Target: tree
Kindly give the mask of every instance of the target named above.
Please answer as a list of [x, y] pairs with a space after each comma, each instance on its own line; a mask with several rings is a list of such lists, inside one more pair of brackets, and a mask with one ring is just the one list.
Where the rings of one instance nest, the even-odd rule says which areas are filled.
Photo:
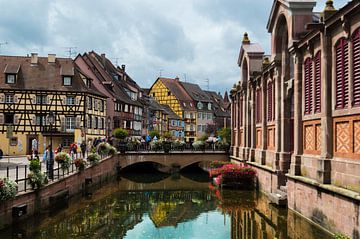
[[160, 137], [160, 133], [156, 130], [152, 130], [154, 131], [150, 131], [149, 134], [152, 139], [156, 136], [158, 140]]
[[128, 131], [124, 129], [120, 128], [115, 128], [117, 129], [114, 129], [113, 133], [114, 137], [118, 139], [123, 140], [127, 137], [128, 137]]
[[223, 142], [230, 142], [231, 140], [231, 129], [229, 128], [222, 128], [218, 131], [218, 135], [225, 141]]

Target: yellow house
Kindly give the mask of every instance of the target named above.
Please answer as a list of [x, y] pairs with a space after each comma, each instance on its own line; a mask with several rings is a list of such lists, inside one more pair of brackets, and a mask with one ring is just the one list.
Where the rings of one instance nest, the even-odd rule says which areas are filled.
[[61, 144], [66, 148], [69, 144], [92, 140], [99, 137], [104, 139], [106, 124], [106, 110], [105, 97], [91, 84], [92, 80], [79, 70], [70, 58], [57, 58], [53, 53], [46, 57], [39, 57], [34, 53], [29, 57], [7, 56], [0, 56], [0, 147], [6, 155], [22, 155], [29, 154], [35, 149], [42, 153], [51, 140], [54, 148]]
[[184, 119], [185, 123], [185, 141], [194, 141], [196, 138], [196, 110], [194, 102], [192, 99], [182, 86], [178, 78], [173, 79], [169, 78], [158, 78], [155, 82], [150, 89], [149, 94], [157, 100], [161, 104], [168, 105], [171, 109], [174, 112], [182, 119]]

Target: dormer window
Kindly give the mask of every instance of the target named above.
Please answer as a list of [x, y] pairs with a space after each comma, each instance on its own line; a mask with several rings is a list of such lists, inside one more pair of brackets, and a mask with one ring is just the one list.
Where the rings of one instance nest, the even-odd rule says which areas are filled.
[[16, 74], [6, 74], [6, 83], [9, 84], [15, 84], [16, 80]]
[[70, 76], [63, 76], [63, 85], [66, 86], [71, 86], [72, 84], [72, 77]]
[[208, 110], [212, 110], [212, 106], [211, 103], [208, 103]]

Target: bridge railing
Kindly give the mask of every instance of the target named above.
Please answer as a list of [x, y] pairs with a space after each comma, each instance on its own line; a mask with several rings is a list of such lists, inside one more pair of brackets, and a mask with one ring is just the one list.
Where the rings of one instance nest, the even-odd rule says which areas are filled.
[[[227, 152], [229, 149], [223, 146], [218, 146], [220, 145], [207, 143], [204, 146], [200, 147], [194, 147], [192, 144], [188, 143], [187, 144], [181, 145], [177, 145], [171, 144], [170, 149], [170, 151], [199, 151], [197, 152], [222, 151]], [[133, 144], [128, 144], [130, 143], [126, 144], [126, 151], [144, 152], [148, 151], [153, 152], [159, 152], [164, 151], [164, 147], [161, 143], [155, 146], [147, 143]], [[118, 147], [118, 148], [120, 152], [120, 147]]]

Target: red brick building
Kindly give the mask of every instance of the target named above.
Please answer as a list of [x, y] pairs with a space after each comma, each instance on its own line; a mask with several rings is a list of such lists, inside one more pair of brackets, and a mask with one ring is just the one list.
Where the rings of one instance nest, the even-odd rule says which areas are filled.
[[288, 208], [300, 213], [334, 233], [339, 231], [353, 238], [360, 238], [359, 210], [360, 198], [360, 40], [360, 1], [351, 1], [338, 10], [334, 9], [332, 1], [327, 1], [324, 11], [319, 14], [312, 11], [317, 1], [274, 0], [267, 26], [272, 41], [271, 56], [265, 56], [260, 46], [250, 42], [246, 33], [241, 47], [238, 63], [241, 68], [241, 79], [231, 91], [232, 105], [232, 159], [252, 165], [258, 169], [260, 188], [276, 201], [281, 199], [277, 196], [287, 190]]

